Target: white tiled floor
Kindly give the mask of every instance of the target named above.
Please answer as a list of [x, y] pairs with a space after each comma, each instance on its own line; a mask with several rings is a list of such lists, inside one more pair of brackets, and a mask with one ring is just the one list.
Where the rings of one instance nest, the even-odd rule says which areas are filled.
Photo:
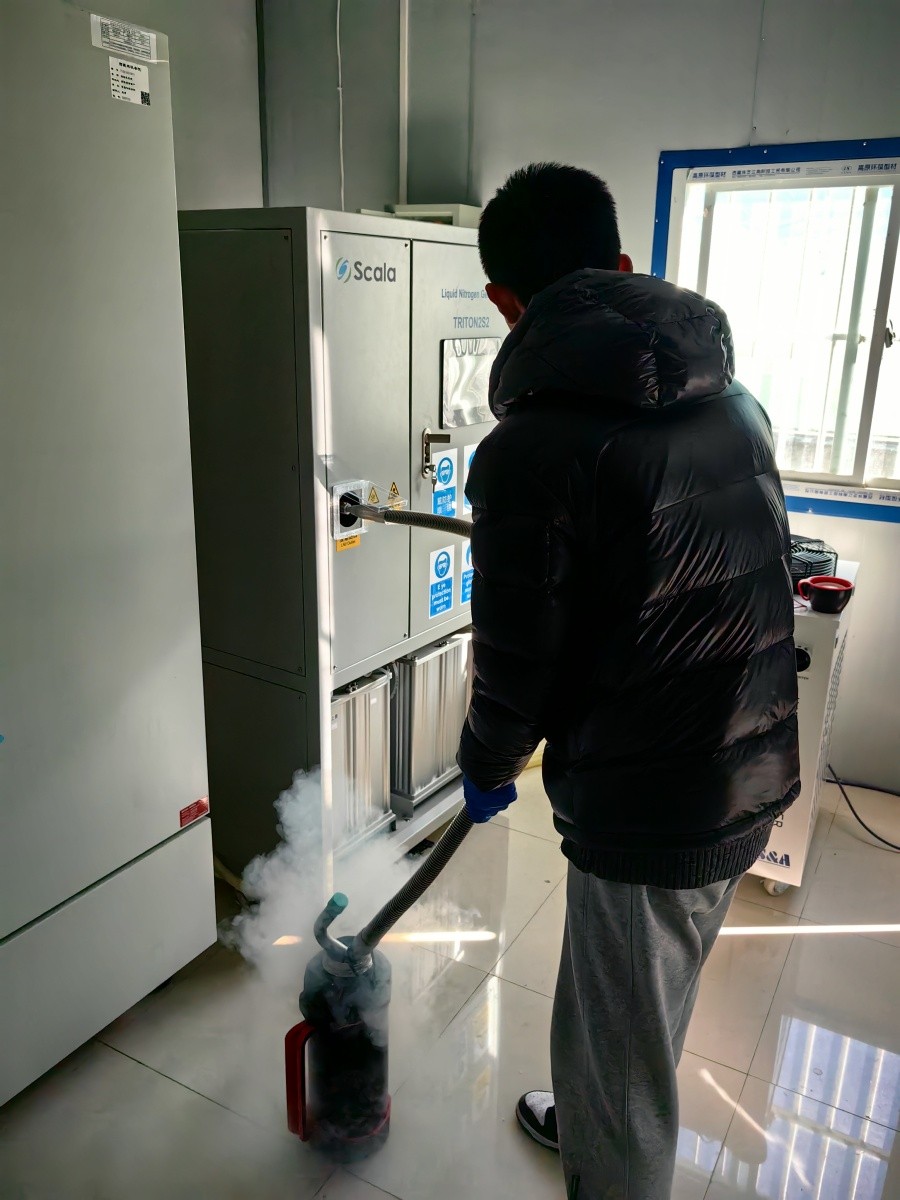
[[[390, 1142], [376, 1158], [337, 1171], [285, 1132], [281, 1038], [297, 1017], [296, 988], [264, 981], [224, 948], [214, 948], [0, 1112], [0, 1200], [385, 1200], [563, 1199], [557, 1158], [526, 1140], [515, 1124], [512, 1107], [521, 1091], [549, 1082], [548, 1030], [564, 909], [564, 864], [536, 772], [530, 772], [512, 811], [474, 833], [442, 878], [430, 910], [496, 934], [494, 939], [453, 948], [393, 945], [392, 1058], [393, 1120]], [[797, 934], [731, 934], [718, 942], [706, 970], [680, 1073], [681, 1127], [673, 1200], [900, 1200], [900, 941], [894, 933]], [[812, 929], [820, 923], [900, 923], [900, 861], [859, 829], [835, 788], [826, 791], [804, 887], [770, 898], [756, 879], [745, 879], [727, 923], [731, 928]], [[850, 794], [865, 820], [894, 841], [900, 840], [900, 800], [855, 790]]]

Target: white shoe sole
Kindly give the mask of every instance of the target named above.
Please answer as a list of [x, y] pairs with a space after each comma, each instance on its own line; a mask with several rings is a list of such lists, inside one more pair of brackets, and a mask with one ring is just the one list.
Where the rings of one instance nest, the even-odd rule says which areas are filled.
[[558, 1143], [552, 1141], [546, 1138], [529, 1125], [525, 1120], [517, 1106], [515, 1111], [517, 1120], [520, 1126], [534, 1141], [543, 1146], [558, 1153], [559, 1149]]

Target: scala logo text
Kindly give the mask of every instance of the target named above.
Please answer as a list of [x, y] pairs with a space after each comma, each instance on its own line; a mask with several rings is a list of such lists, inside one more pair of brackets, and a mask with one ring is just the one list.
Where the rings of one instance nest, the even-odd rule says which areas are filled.
[[347, 258], [340, 258], [337, 263], [335, 269], [336, 278], [342, 283], [354, 280], [366, 282], [393, 283], [397, 281], [397, 271], [395, 267], [385, 264], [377, 265], [366, 264], [359, 260], [352, 263]]

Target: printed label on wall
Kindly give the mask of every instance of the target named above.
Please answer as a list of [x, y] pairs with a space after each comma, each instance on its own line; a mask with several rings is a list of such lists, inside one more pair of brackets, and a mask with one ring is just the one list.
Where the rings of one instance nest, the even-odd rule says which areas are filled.
[[468, 541], [465, 545], [465, 549], [463, 557], [463, 564], [461, 588], [461, 603], [466, 604], [470, 603], [471, 599], [474, 571], [472, 560], [471, 544]]
[[125, 60], [109, 58], [110, 72], [111, 92], [114, 99], [146, 106], [150, 106], [149, 75], [149, 68]]
[[91, 14], [91, 30], [92, 44], [97, 47], [107, 49], [133, 58], [137, 58], [148, 61], [157, 61], [157, 34], [132, 24], [93, 14]]
[[458, 453], [457, 448], [442, 451], [435, 460], [435, 487], [432, 504], [433, 515], [455, 517], [457, 512], [457, 484], [458, 472], [457, 467]]
[[430, 553], [429, 591], [429, 620], [451, 611], [454, 605], [453, 595], [454, 585], [454, 547], [450, 546]]
[[467, 485], [470, 468], [478, 445], [474, 444], [465, 447], [463, 453], [463, 467], [461, 483], [462, 499], [462, 509], [464, 514], [471, 514], [473, 508], [465, 495], [465, 489]]

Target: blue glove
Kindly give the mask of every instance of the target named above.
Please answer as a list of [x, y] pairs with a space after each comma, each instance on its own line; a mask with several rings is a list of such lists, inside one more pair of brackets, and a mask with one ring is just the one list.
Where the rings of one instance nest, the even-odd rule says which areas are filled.
[[466, 812], [474, 823], [486, 823], [493, 817], [507, 808], [518, 798], [515, 783], [509, 783], [491, 791], [483, 791], [468, 779], [463, 777], [463, 788]]

